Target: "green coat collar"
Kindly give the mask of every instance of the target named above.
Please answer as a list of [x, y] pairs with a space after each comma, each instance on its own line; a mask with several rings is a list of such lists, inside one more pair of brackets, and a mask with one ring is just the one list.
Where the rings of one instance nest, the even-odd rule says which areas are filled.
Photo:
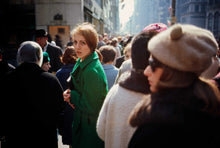
[[78, 58], [78, 59], [74, 67], [73, 72], [78, 68], [79, 65], [81, 69], [82, 69], [92, 61], [99, 58], [97, 53], [96, 52], [92, 52], [88, 57], [81, 62], [80, 63], [81, 59], [82, 58]]

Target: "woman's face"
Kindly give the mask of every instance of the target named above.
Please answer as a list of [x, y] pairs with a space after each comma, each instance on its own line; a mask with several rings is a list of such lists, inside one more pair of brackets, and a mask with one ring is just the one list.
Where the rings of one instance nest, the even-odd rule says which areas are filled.
[[43, 63], [43, 64], [41, 68], [46, 71], [48, 72], [51, 67], [50, 62], [47, 62]]
[[48, 38], [46, 37], [38, 37], [37, 36], [36, 41], [41, 47], [42, 48], [44, 48], [46, 46]]
[[125, 55], [125, 60], [127, 60], [131, 58], [131, 51], [130, 50], [126, 52]]
[[81, 58], [82, 61], [91, 54], [91, 51], [87, 43], [86, 42], [85, 38], [81, 35], [79, 34], [75, 34], [74, 37], [73, 41], [73, 45], [75, 49], [77, 57], [80, 58]]
[[151, 92], [154, 93], [158, 91], [157, 89], [157, 85], [159, 81], [161, 76], [163, 73], [163, 68], [159, 67], [153, 67], [151, 66], [155, 63], [150, 63], [153, 62], [153, 61], [152, 57], [148, 58], [151, 60], [148, 60], [152, 62], [148, 62], [151, 64], [148, 65], [144, 71], [144, 76], [145, 74], [148, 78], [149, 83]]

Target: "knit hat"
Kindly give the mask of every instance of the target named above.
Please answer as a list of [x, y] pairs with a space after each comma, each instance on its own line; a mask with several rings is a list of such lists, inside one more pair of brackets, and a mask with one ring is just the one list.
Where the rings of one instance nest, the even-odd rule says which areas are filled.
[[50, 62], [49, 54], [47, 52], [43, 52], [43, 63]]
[[167, 25], [166, 25], [162, 23], [153, 23], [155, 24], [151, 24], [147, 26], [143, 29], [143, 31], [147, 31], [154, 30], [158, 32], [161, 32], [167, 29], [168, 28]]
[[162, 63], [172, 68], [176, 69], [180, 71], [191, 72], [195, 73], [199, 75], [205, 70], [209, 67], [212, 62], [212, 58], [216, 53], [218, 46], [216, 41], [212, 33], [208, 30], [197, 27], [193, 25], [187, 25], [175, 24], [166, 30], [153, 37], [149, 42], [148, 46], [149, 50], [154, 57]]

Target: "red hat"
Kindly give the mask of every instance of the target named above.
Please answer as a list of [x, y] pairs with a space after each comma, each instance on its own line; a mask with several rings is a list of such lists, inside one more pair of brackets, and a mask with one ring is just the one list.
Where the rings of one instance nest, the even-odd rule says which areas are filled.
[[158, 32], [160, 32], [166, 30], [168, 28], [167, 25], [166, 25], [162, 23], [153, 23], [155, 24], [151, 24], [145, 27], [142, 31], [147, 31], [154, 30]]

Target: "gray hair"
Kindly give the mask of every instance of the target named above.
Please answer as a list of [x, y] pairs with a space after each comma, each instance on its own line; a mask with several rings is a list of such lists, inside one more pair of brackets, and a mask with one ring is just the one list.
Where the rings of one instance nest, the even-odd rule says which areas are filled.
[[40, 67], [42, 64], [43, 56], [42, 49], [39, 44], [33, 41], [26, 41], [22, 43], [21, 43], [20, 47], [19, 47], [17, 55], [17, 59], [18, 65], [19, 65], [25, 62], [28, 63], [35, 63], [39, 65]]

